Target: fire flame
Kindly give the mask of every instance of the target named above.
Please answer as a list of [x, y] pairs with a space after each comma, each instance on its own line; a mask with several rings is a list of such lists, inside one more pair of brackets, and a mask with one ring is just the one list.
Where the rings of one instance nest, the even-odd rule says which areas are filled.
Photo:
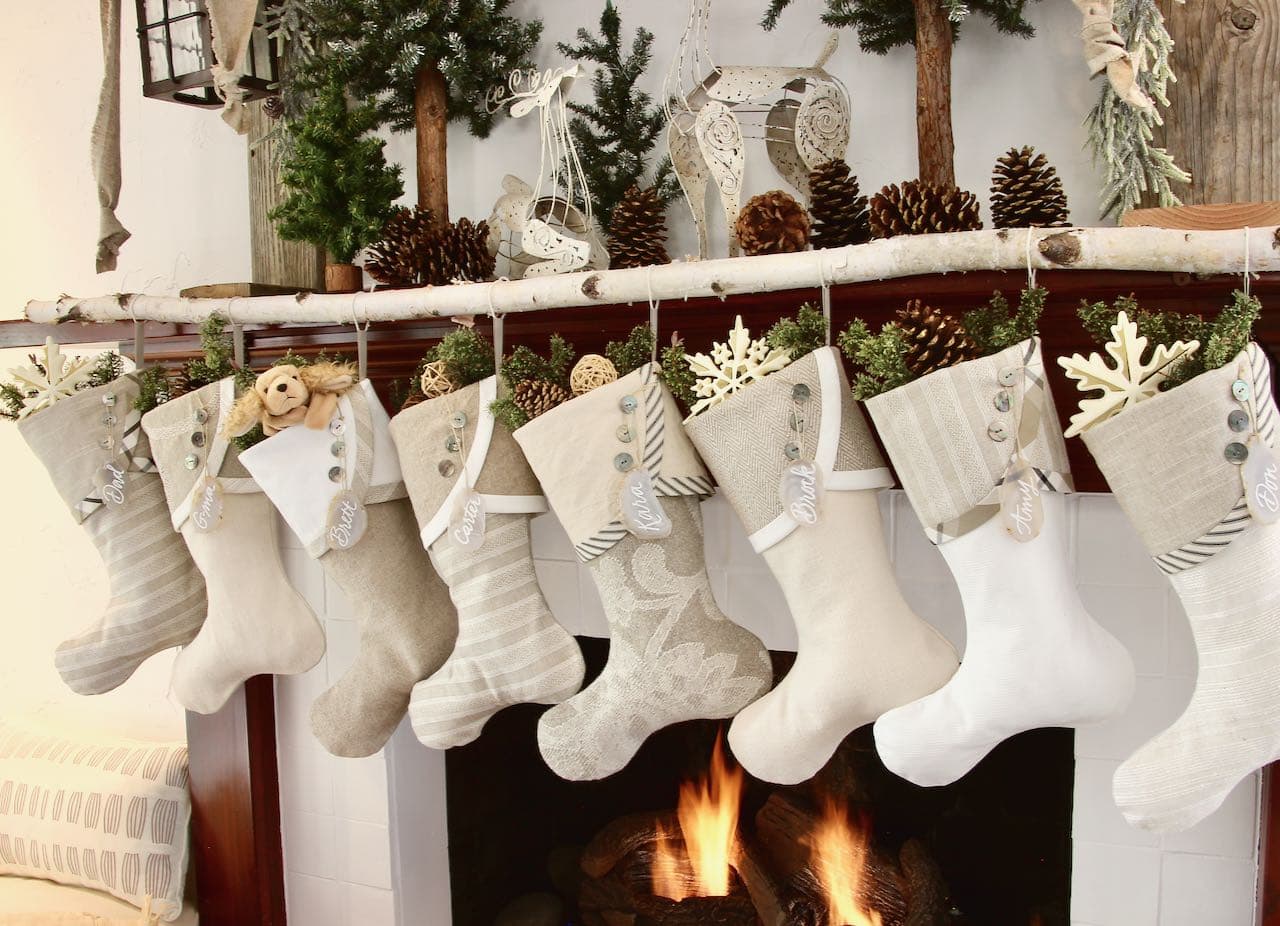
[[879, 913], [864, 906], [862, 895], [864, 891], [863, 876], [869, 853], [867, 829], [853, 827], [845, 810], [829, 799], [825, 804], [823, 816], [813, 833], [807, 837], [813, 870], [825, 894], [828, 906], [828, 922], [845, 926], [883, 926]]
[[681, 783], [677, 817], [688, 863], [683, 863], [675, 840], [660, 828], [652, 867], [653, 893], [679, 901], [691, 896], [728, 896], [731, 888], [731, 865], [737, 854], [737, 825], [745, 775], [740, 768], [731, 768], [724, 754], [722, 742], [718, 739], [713, 751], [709, 773], [700, 780]]

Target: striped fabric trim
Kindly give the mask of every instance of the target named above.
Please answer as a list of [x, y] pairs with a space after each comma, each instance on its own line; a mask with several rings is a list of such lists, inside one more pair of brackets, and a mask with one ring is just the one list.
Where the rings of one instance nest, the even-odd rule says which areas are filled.
[[[665, 388], [658, 379], [658, 366], [650, 362], [643, 369], [643, 381], [645, 424], [643, 465], [652, 478], [656, 493], [659, 497], [708, 496], [714, 492], [710, 477], [693, 475], [685, 476], [663, 476], [662, 471], [665, 442], [665, 417], [664, 408]], [[581, 562], [588, 562], [606, 552], [629, 534], [620, 520], [613, 520], [602, 529], [574, 547]]]
[[[1196, 539], [1178, 548], [1153, 557], [1154, 562], [1166, 574], [1170, 575], [1194, 568], [1225, 549], [1252, 525], [1252, 516], [1248, 509], [1242, 487], [1239, 499], [1219, 523]], [[1257, 426], [1257, 432], [1268, 446], [1276, 447], [1277, 410], [1272, 389], [1270, 365], [1265, 355], [1256, 343], [1251, 343], [1247, 349], [1251, 370], [1255, 403], [1253, 410]]]
[[[131, 407], [125, 417], [125, 424], [122, 439], [123, 450], [129, 461], [128, 470], [144, 473], [154, 471], [154, 461], [145, 455], [134, 455], [142, 433], [141, 426], [141, 412]], [[75, 505], [74, 510], [76, 518], [81, 523], [104, 506], [103, 501], [95, 488]]]

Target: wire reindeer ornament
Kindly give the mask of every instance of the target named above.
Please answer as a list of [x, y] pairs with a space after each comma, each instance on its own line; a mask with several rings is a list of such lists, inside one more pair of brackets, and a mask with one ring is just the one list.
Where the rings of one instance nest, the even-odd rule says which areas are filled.
[[838, 34], [832, 32], [816, 62], [808, 67], [758, 66], [718, 66], [711, 58], [708, 43], [711, 0], [692, 0], [689, 20], [664, 84], [665, 111], [668, 118], [668, 145], [674, 168], [698, 228], [700, 257], [708, 257], [706, 197], [709, 184], [714, 182], [728, 225], [732, 257], [741, 250], [734, 230], [740, 207], [745, 160], [743, 122], [747, 122], [755, 138], [763, 138], [774, 169], [808, 202], [810, 170], [823, 163], [844, 158], [850, 135], [850, 103], [845, 85], [823, 68], [838, 46]]
[[593, 217], [591, 196], [569, 127], [569, 114], [566, 99], [581, 69], [577, 65], [538, 72], [517, 70], [511, 73], [507, 88], [491, 92], [488, 104], [491, 110], [509, 105], [513, 119], [535, 114], [539, 117], [540, 153], [535, 187], [509, 173], [502, 181], [503, 192], [490, 214], [491, 250], [508, 260], [510, 278], [570, 272], [583, 269], [606, 269], [610, 260], [600, 230]]

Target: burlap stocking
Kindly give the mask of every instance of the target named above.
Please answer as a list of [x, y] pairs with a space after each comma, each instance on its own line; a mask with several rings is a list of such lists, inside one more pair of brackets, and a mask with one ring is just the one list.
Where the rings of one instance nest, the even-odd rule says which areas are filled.
[[[473, 741], [491, 716], [506, 706], [519, 703], [556, 704], [578, 691], [585, 671], [582, 656], [574, 639], [555, 621], [538, 586], [530, 547], [529, 522], [533, 514], [546, 510], [546, 502], [518, 446], [504, 427], [496, 424], [489, 408], [496, 396], [496, 376], [406, 410], [392, 420], [390, 427], [417, 519], [422, 528], [421, 538], [446, 584], [458, 612], [459, 632], [454, 650], [441, 670], [414, 686], [408, 711], [418, 739], [431, 748], [449, 748]], [[478, 550], [460, 544], [475, 527], [475, 519], [464, 525], [457, 510], [472, 490], [480, 493], [486, 515]]]
[[[652, 731], [688, 719], [731, 717], [769, 688], [772, 675], [768, 654], [758, 639], [726, 618], [714, 602], [706, 572], [699, 499], [710, 492], [710, 482], [681, 426], [674, 400], [656, 379], [656, 365], [649, 365], [545, 413], [516, 432], [516, 438], [598, 588], [612, 630], [609, 658], [602, 675], [581, 693], [550, 709], [539, 722], [539, 743], [544, 758], [557, 774], [577, 781], [604, 777], [622, 769]], [[639, 468], [647, 471], [672, 528], [667, 538], [642, 538], [629, 532], [618, 518], [624, 478]]]
[[[152, 468], [150, 446], [133, 405], [138, 395], [137, 381], [131, 374], [104, 386], [86, 390], [34, 414], [17, 424], [20, 432], [47, 469], [58, 492], [92, 539], [108, 571], [111, 592], [106, 610], [84, 633], [59, 645], [55, 657], [57, 669], [68, 686], [79, 694], [97, 694], [112, 690], [127, 680], [144, 660], [157, 652], [191, 642], [205, 618], [205, 585], [186, 548], [172, 532], [160, 477]], [[103, 505], [97, 482], [108, 451], [100, 444], [109, 434], [124, 454], [115, 461], [125, 468], [124, 506]]]
[[[875, 725], [876, 746], [887, 768], [918, 785], [947, 785], [964, 775], [1003, 739], [1037, 727], [1073, 727], [1102, 721], [1125, 709], [1134, 688], [1133, 667], [1127, 650], [1085, 611], [1072, 573], [1063, 493], [1070, 488], [1066, 455], [1037, 340], [1030, 340], [994, 355], [947, 368], [871, 399], [867, 405], [915, 512], [955, 577], [965, 609], [966, 646], [962, 664], [952, 680], [937, 692], [884, 714]], [[1043, 503], [1043, 527], [1026, 542], [1015, 540], [1001, 517], [1001, 485], [1019, 448], [1029, 467], [1028, 498]]]
[[[787, 785], [804, 781], [821, 769], [847, 734], [890, 710], [937, 690], [957, 671], [955, 651], [937, 631], [917, 617], [902, 598], [886, 551], [877, 499], [879, 489], [893, 484], [863, 418], [848, 396], [849, 390], [836, 350], [824, 347], [686, 422], [688, 433], [782, 587], [798, 631], [797, 663], [777, 688], [743, 710], [730, 726], [729, 741], [737, 760], [755, 777]], [[779, 486], [784, 472], [795, 462], [816, 467], [824, 491], [813, 510], [790, 514], [780, 501]]]
[[1137, 404], [1082, 434], [1117, 498], [1186, 609], [1200, 662], [1194, 694], [1181, 717], [1122, 764], [1114, 777], [1115, 800], [1130, 823], [1155, 831], [1178, 831], [1194, 825], [1214, 811], [1243, 778], [1280, 757], [1280, 522], [1265, 523], [1252, 513], [1280, 515], [1280, 465], [1263, 482], [1251, 508], [1246, 500], [1242, 475], [1248, 459], [1260, 464], [1271, 447], [1273, 465], [1277, 460], [1277, 419], [1269, 362], [1255, 343], [1227, 365]]
[[[388, 431], [388, 419], [367, 380], [341, 398], [329, 431], [293, 426], [265, 440], [242, 454], [240, 458], [311, 554], [319, 560], [356, 612], [360, 627], [360, 647], [354, 665], [312, 705], [312, 731], [331, 753], [342, 756], [368, 756], [380, 750], [405, 714], [413, 685], [439, 668], [454, 645], [458, 624], [446, 590], [421, 547], [411, 505], [406, 498], [396, 452]], [[348, 487], [363, 504], [369, 522], [362, 538], [348, 549], [330, 548], [329, 512], [332, 499]]]
[[[143, 427], [150, 438], [172, 511], [172, 520], [206, 579], [209, 592], [208, 617], [196, 638], [179, 655], [174, 665], [173, 689], [178, 702], [197, 713], [215, 713], [245, 680], [259, 674], [291, 675], [307, 671], [321, 659], [325, 646], [323, 632], [305, 600], [291, 586], [280, 559], [274, 512], [265, 496], [236, 460], [236, 453], [220, 433], [220, 420], [234, 400], [234, 384], [230, 377], [159, 406], [143, 418]], [[202, 490], [206, 473], [215, 476], [221, 493], [222, 514], [210, 531], [200, 530], [209, 513]]]

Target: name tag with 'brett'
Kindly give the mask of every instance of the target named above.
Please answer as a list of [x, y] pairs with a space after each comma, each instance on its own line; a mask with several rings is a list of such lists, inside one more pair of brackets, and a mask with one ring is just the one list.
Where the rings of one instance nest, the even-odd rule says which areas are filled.
[[369, 515], [352, 490], [348, 489], [337, 494], [332, 501], [329, 510], [326, 535], [328, 546], [331, 550], [346, 550], [351, 548], [361, 539], [367, 528]]

